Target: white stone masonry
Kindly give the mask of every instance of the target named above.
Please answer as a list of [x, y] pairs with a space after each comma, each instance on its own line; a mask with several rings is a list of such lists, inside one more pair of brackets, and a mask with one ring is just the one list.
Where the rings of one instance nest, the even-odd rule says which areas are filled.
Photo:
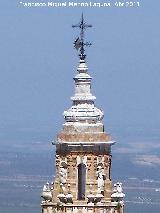
[[75, 93], [73, 97], [71, 97], [71, 99], [73, 102], [72, 107], [68, 110], [63, 112], [64, 116], [64, 117], [67, 122], [89, 121], [97, 122], [102, 120], [104, 115], [102, 111], [99, 109], [95, 107], [94, 100], [95, 102], [96, 97], [92, 95], [91, 90], [91, 76], [87, 73], [88, 69], [84, 60], [80, 60], [80, 63], [78, 69], [77, 67], [78, 74], [76, 75], [74, 79], [75, 83]]

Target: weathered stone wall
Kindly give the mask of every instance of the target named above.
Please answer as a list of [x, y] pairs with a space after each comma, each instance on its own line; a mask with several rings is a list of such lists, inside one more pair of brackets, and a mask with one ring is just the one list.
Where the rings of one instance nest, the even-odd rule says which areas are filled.
[[106, 142], [111, 140], [111, 139], [110, 135], [109, 135], [105, 133], [98, 133], [94, 132], [90, 133], [74, 133], [66, 132], [62, 132], [60, 133], [59, 133], [57, 137], [57, 141], [74, 142], [79, 142], [83, 141], [88, 142], [86, 141], [91, 142], [102, 142], [106, 141]]
[[118, 203], [111, 203], [107, 205], [99, 206], [93, 205], [89, 205], [89, 204], [85, 206], [83, 205], [70, 205], [58, 206], [58, 207], [52, 203], [47, 203], [49, 204], [43, 204], [42, 213], [123, 213], [124, 211], [124, 206], [123, 202], [119, 208], [117, 208]]
[[[67, 188], [68, 184], [70, 184], [70, 188], [73, 196], [73, 201], [77, 201], [77, 195], [78, 187], [77, 189], [78, 177], [78, 164], [82, 162], [86, 164], [86, 197], [89, 193], [90, 189], [90, 185], [92, 185], [92, 193], [96, 195], [98, 189], [97, 182], [97, 169], [98, 165], [102, 164], [102, 166], [104, 173], [104, 193], [103, 191], [105, 201], [110, 201], [111, 199], [112, 184], [110, 174], [111, 160], [111, 156], [106, 154], [107, 155], [99, 155], [97, 156], [92, 153], [78, 153], [72, 152], [69, 154], [64, 156], [58, 155], [56, 155], [56, 173], [57, 175], [55, 180], [54, 181], [54, 188], [53, 192], [55, 200], [59, 200], [56, 198], [60, 192], [60, 185], [61, 181], [60, 180], [60, 176], [61, 166], [62, 162], [66, 162], [67, 166], [66, 171], [67, 172], [66, 177], [66, 182], [63, 184], [65, 188], [64, 193], [67, 193]], [[86, 204], [87, 202], [87, 196], [85, 200]]]

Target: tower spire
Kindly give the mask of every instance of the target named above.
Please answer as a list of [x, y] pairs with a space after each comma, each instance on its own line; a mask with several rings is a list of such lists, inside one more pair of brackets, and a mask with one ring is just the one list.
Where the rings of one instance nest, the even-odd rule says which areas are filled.
[[64, 121], [63, 126], [53, 143], [56, 147], [55, 165], [56, 171], [56, 176], [52, 184], [47, 183], [43, 188], [42, 197], [43, 198], [42, 205], [42, 213], [53, 213], [57, 212], [70, 213], [110, 213], [108, 212], [117, 213], [124, 213], [124, 205], [123, 201], [124, 195], [122, 191], [122, 184], [118, 183], [114, 185], [114, 189], [112, 191], [111, 168], [111, 161], [112, 157], [111, 150], [111, 146], [115, 143], [110, 136], [105, 130], [103, 120], [104, 113], [100, 109], [96, 107], [95, 102], [96, 97], [91, 93], [91, 83], [92, 77], [89, 75], [88, 68], [85, 61], [85, 47], [90, 44], [84, 41], [84, 32], [86, 28], [91, 27], [91, 25], [86, 24], [82, 13], [82, 18], [80, 24], [72, 26], [80, 28], [80, 36], [74, 43], [76, 49], [79, 51], [80, 61], [79, 65], [77, 69], [78, 72], [74, 78], [75, 86], [75, 93], [71, 98], [72, 102], [72, 106], [63, 113], [65, 121]]
[[84, 37], [84, 31], [88, 28], [89, 28], [93, 26], [90, 24], [86, 24], [85, 20], [84, 22], [83, 12], [82, 14], [80, 23], [76, 25], [72, 25], [73, 28], [80, 28], [80, 37], [77, 38], [74, 42], [74, 46], [78, 51], [79, 49], [80, 54], [79, 55], [81, 60], [84, 60], [86, 56], [85, 53], [85, 46], [91, 46], [91, 43], [87, 42], [85, 42]]

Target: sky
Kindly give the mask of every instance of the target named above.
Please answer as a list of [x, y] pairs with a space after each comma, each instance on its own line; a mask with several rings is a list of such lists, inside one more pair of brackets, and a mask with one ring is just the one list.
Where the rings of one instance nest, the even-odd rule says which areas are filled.
[[[72, 29], [71, 25], [79, 23], [82, 11], [87, 23], [92, 24], [93, 28], [86, 31], [86, 40], [94, 44], [86, 50], [87, 56], [87, 64], [89, 68], [89, 73], [93, 77], [92, 86], [93, 94], [97, 96], [96, 106], [104, 110], [105, 114], [104, 122], [106, 131], [111, 133], [113, 137], [129, 143], [132, 138], [142, 137], [147, 140], [151, 141], [159, 139], [160, 115], [159, 111], [160, 107], [160, 97], [159, 93], [160, 83], [160, 29], [159, 24], [160, 16], [159, 12], [160, 4], [160, 0], [140, 0], [140, 7], [118, 7], [114, 6], [114, 0], [106, 1], [111, 3], [112, 7], [62, 7], [25, 7], [16, 0], [0, 0], [0, 87], [0, 144], [4, 143], [13, 144], [18, 142], [22, 143], [39, 142], [47, 143], [51, 141], [62, 127], [63, 119], [63, 111], [69, 108], [72, 104], [69, 98], [74, 94], [74, 85], [73, 78], [76, 74], [76, 70], [79, 61], [77, 52], [73, 47], [73, 42], [79, 35], [78, 29]], [[42, 2], [47, 3], [47, 0], [31, 1], [28, 2]], [[92, 0], [92, 3], [97, 2]]]

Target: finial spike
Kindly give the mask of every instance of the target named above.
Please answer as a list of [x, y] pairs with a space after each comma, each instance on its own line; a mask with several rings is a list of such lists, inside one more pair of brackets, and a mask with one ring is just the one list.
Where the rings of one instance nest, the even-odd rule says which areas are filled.
[[85, 32], [86, 28], [89, 28], [93, 26], [91, 25], [89, 25], [85, 23], [83, 15], [83, 13], [82, 11], [81, 21], [80, 23], [76, 25], [72, 25], [73, 28], [80, 28], [81, 32], [80, 30], [80, 39], [79, 37], [75, 40], [74, 45], [75, 48], [80, 51], [80, 54], [79, 55], [81, 60], [84, 60], [86, 56], [85, 54], [85, 50], [84, 48], [85, 46], [89, 46], [92, 44], [88, 42], [85, 42], [84, 39], [84, 30]]
[[84, 20], [83, 15], [83, 11], [82, 14], [82, 20]]

